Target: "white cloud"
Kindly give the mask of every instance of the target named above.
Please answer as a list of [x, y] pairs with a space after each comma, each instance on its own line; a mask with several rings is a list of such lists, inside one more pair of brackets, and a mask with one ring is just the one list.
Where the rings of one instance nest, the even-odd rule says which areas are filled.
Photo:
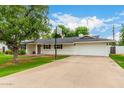
[[[115, 35], [115, 40], [119, 41], [120, 37], [120, 32], [117, 32]], [[108, 36], [110, 37], [106, 37], [109, 39], [113, 39], [113, 36]]]
[[[114, 17], [106, 19], [100, 19], [95, 16], [81, 17], [77, 17], [70, 14], [63, 14], [60, 12], [58, 13], [56, 13], [52, 14], [52, 19], [50, 21], [53, 26], [54, 27], [58, 25], [59, 24], [66, 25], [64, 26], [71, 28], [69, 29], [74, 29], [79, 26], [89, 26], [87, 27], [91, 30], [89, 31], [95, 31], [99, 33], [97, 34], [102, 34], [109, 31], [112, 31], [112, 24], [108, 23], [110, 22], [114, 23], [116, 29], [118, 29], [121, 25], [118, 23], [116, 23], [112, 22], [121, 18], [119, 17]], [[116, 32], [115, 39], [118, 40], [119, 40], [119, 33], [120, 35], [119, 31], [117, 34]], [[110, 36], [107, 38], [112, 39], [112, 36]], [[107, 37], [108, 36], [105, 36], [103, 37]]]
[[56, 25], [55, 21], [54, 21], [50, 19], [49, 21], [50, 23], [51, 24], [55, 26]]
[[124, 15], [124, 11], [123, 11], [118, 14], [120, 15]]
[[[103, 25], [96, 28], [95, 31], [99, 32], [103, 32], [101, 33], [108, 31], [109, 31], [112, 26], [107, 24], [103, 24]], [[110, 28], [110, 26], [111, 26], [111, 27]]]
[[116, 23], [113, 25], [117, 28], [119, 28], [123, 25]]
[[64, 26], [71, 28], [69, 29], [73, 29], [79, 26], [88, 26], [90, 30], [91, 30], [96, 27], [98, 27], [104, 24], [102, 20], [98, 19], [96, 16], [88, 17], [84, 17], [80, 18], [82, 17], [77, 17], [73, 16], [70, 14], [55, 13], [51, 16], [53, 16], [54, 20], [51, 20], [52, 24], [53, 22], [56, 27], [57, 24], [61, 24], [66, 25]]
[[112, 17], [107, 19], [103, 19], [103, 22], [110, 22], [120, 19], [120, 17], [116, 16], [118, 17]]
[[112, 31], [113, 27], [114, 24], [115, 30], [115, 31], [119, 31], [120, 30], [121, 24], [117, 23], [109, 24], [105, 24], [105, 22], [102, 26], [98, 27], [97, 26], [97, 30], [96, 28], [95, 31], [100, 32], [104, 33], [102, 32]]

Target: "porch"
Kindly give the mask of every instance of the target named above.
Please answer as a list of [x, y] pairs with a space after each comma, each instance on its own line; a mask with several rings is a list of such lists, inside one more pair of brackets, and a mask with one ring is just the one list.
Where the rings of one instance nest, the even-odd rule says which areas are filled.
[[26, 47], [26, 54], [34, 54], [32, 55], [37, 54], [35, 55], [40, 54], [41, 54], [41, 49], [42, 45], [40, 44], [30, 43], [32, 44], [27, 44]]

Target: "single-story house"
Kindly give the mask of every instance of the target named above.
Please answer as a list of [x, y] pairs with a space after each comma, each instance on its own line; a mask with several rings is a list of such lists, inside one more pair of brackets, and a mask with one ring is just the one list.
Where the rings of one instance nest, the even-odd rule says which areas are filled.
[[115, 43], [115, 41], [110, 39], [99, 38], [98, 36], [92, 36], [84, 35], [86, 36], [79, 37], [75, 37], [61, 38], [57, 38], [57, 43], [55, 47], [55, 43], [55, 39], [39, 39], [35, 41], [25, 41], [26, 45], [26, 53], [29, 54], [55, 54], [55, 48], [57, 49], [57, 54], [62, 55], [82, 55], [99, 56], [109, 56], [110, 52], [110, 47], [112, 43]]

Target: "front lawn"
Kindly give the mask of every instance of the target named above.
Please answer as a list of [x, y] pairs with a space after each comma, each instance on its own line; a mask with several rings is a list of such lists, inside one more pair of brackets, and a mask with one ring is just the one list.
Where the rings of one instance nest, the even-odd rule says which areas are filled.
[[8, 55], [0, 54], [0, 64], [1, 64], [6, 62], [12, 58], [12, 56]]
[[[55, 61], [54, 60], [54, 56], [31, 56], [33, 57], [29, 56], [22, 56], [18, 58], [19, 64], [17, 65], [13, 64], [12, 61], [12, 56], [0, 55], [0, 77], [8, 75], [14, 73], [18, 72], [31, 68], [41, 65]], [[58, 56], [57, 59], [61, 59], [66, 57], [68, 56]]]
[[113, 54], [109, 56], [118, 64], [123, 68], [124, 68], [124, 55], [119, 55]]

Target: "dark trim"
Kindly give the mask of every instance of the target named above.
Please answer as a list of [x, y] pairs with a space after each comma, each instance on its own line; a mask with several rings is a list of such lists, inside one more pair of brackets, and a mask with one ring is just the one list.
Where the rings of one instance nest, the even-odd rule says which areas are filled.
[[61, 44], [56, 44], [58, 45], [54, 45], [54, 49], [63, 49], [63, 45]]
[[43, 49], [51, 49], [51, 45], [43, 45]]

